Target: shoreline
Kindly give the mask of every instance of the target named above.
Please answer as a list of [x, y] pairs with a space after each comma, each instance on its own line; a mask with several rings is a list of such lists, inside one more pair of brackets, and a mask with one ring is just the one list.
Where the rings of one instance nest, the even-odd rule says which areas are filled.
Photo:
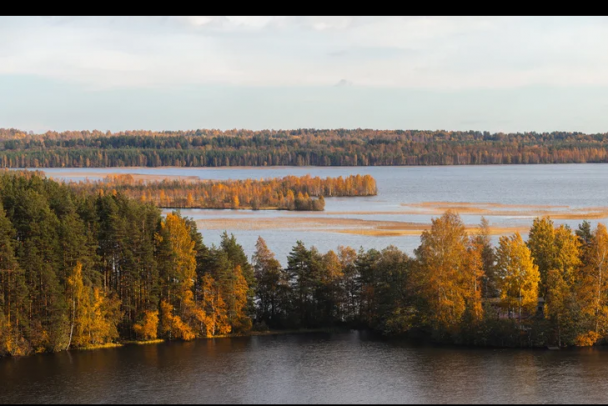
[[[67, 351], [88, 351], [101, 349], [118, 348], [130, 346], [143, 345], [149, 345], [176, 342], [185, 342], [201, 340], [208, 340], [230, 338], [238, 338], [260, 336], [297, 334], [324, 333], [347, 332], [351, 329], [345, 328], [336, 327], [332, 328], [304, 329], [273, 330], [261, 331], [251, 331], [247, 333], [237, 334], [226, 334], [209, 337], [199, 337], [189, 341], [160, 339], [146, 340], [130, 340], [114, 343], [110, 343], [95, 345], [79, 348], [72, 348], [67, 350], [55, 352], [56, 353]], [[40, 354], [54, 354], [51, 352], [42, 352], [40, 353], [34, 353], [27, 355], [13, 357], [27, 357]], [[0, 357], [0, 359], [10, 357]]]
[[306, 168], [326, 169], [329, 168], [363, 168], [386, 167], [403, 167], [407, 168], [430, 167], [465, 167], [470, 166], [474, 167], [521, 166], [565, 165], [608, 165], [608, 162], [566, 162], [556, 163], [552, 162], [542, 163], [529, 163], [505, 164], [501, 163], [491, 164], [439, 164], [417, 165], [327, 165], [323, 166], [319, 165], [282, 165], [250, 166], [99, 166], [79, 167], [75, 166], [65, 167], [2, 167], [0, 169], [17, 170], [38, 170], [43, 171], [46, 169], [62, 169], [66, 170], [75, 169], [83, 169], [87, 170], [92, 169], [110, 169], [114, 168], [137, 169], [176, 169], [197, 170], [204, 169], [219, 170], [240, 169], [244, 170], [249, 169], [263, 169]]
[[[109, 343], [52, 352], [33, 352], [27, 355], [0, 356], [0, 360], [12, 358], [27, 358], [38, 355], [59, 354], [57, 353], [76, 351], [88, 351], [136, 346], [149, 345], [192, 342], [202, 340], [209, 340], [231, 338], [242, 338], [258, 336], [285, 335], [299, 335], [317, 333], [342, 333], [360, 329], [344, 327], [327, 327], [325, 328], [252, 331], [247, 333], [235, 334], [227, 334], [210, 337], [198, 337], [192, 340], [185, 341], [179, 340], [155, 339], [151, 340], [130, 340], [114, 343]], [[588, 349], [606, 347], [604, 344], [599, 344], [588, 347], [575, 346], [561, 347], [539, 346], [505, 346], [462, 344], [442, 342], [435, 342], [424, 338], [416, 334], [408, 335], [385, 336], [373, 330], [362, 329], [380, 338], [392, 342], [408, 342], [414, 345], [414, 347], [424, 346], [430, 346], [440, 348], [451, 348], [456, 349], [461, 348], [485, 350], [524, 350], [537, 351], [541, 350], [548, 351], [580, 349]]]
[[202, 340], [207, 340], [231, 338], [240, 338], [258, 336], [281, 335], [296, 334], [294, 335], [317, 333], [328, 333], [345, 332], [351, 329], [343, 327], [326, 327], [328, 328], [304, 329], [272, 330], [260, 331], [251, 331], [247, 333], [235, 334], [227, 334], [210, 337], [198, 337], [192, 340], [185, 341], [181, 340], [153, 339], [154, 340], [128, 340], [117, 342], [91, 345], [86, 347], [74, 348], [52, 352], [43, 351], [39, 352], [32, 351], [30, 354], [22, 355], [10, 355], [0, 356], [0, 360], [12, 358], [27, 358], [38, 355], [46, 355], [74, 351], [90, 351], [104, 349], [120, 348], [130, 346], [154, 345], [157, 344], [177, 342], [188, 342]]

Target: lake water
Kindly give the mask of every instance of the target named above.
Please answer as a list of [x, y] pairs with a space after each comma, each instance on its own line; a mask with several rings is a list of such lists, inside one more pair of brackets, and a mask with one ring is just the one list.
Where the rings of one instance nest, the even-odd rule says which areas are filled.
[[[487, 209], [486, 216], [493, 227], [515, 228], [529, 226], [539, 210], [568, 213], [600, 207], [608, 213], [608, 164], [559, 164], [555, 165], [518, 165], [403, 167], [309, 167], [203, 168], [56, 168], [41, 169], [53, 178], [79, 180], [86, 178], [99, 179], [111, 173], [196, 176], [202, 179], [234, 179], [283, 177], [287, 175], [331, 177], [370, 174], [377, 180], [378, 196], [354, 198], [327, 198], [325, 212], [300, 212], [233, 210], [182, 210], [183, 214], [196, 219], [206, 244], [218, 244], [223, 228], [235, 235], [249, 256], [253, 255], [256, 238], [261, 235], [284, 265], [289, 252], [299, 239], [309, 246], [314, 245], [323, 252], [341, 245], [381, 249], [391, 244], [410, 254], [420, 244], [419, 235], [363, 235], [351, 233], [355, 229], [375, 229], [374, 225], [367, 226], [362, 223], [345, 224], [343, 220], [420, 223], [428, 225], [433, 217], [440, 215], [441, 211], [428, 212], [442, 208], [425, 202], [468, 203], [468, 208]], [[467, 225], [479, 224], [482, 215], [462, 212], [461, 216]], [[564, 223], [576, 228], [583, 220], [579, 219], [555, 219], [556, 224]], [[260, 221], [273, 220], [272, 226], [260, 227]], [[332, 219], [341, 219], [341, 224], [330, 224]], [[491, 207], [488, 203], [500, 204], [505, 207]], [[310, 219], [314, 224], [306, 224], [302, 218]], [[222, 220], [232, 221], [224, 226]], [[496, 244], [499, 235], [492, 237]], [[348, 228], [349, 233], [339, 232]], [[598, 219], [589, 221], [596, 224]]]
[[608, 403], [608, 350], [595, 348], [553, 351], [546, 350], [484, 349], [424, 346], [375, 338], [360, 331], [347, 333], [318, 333], [201, 340], [88, 351], [74, 351], [12, 359], [0, 359], [0, 403], [299, 403]]

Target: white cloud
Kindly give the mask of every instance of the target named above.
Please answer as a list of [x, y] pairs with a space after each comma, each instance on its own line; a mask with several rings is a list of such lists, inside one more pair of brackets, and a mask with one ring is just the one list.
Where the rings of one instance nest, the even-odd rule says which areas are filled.
[[605, 18], [583, 17], [229, 17], [189, 16], [185, 17], [115, 17], [57, 18], [5, 17], [0, 20], [0, 74], [28, 74], [81, 83], [91, 88], [126, 87], [154, 87], [216, 83], [262, 86], [311, 85], [333, 86], [346, 77], [358, 86], [406, 87], [440, 89], [477, 88], [500, 88], [540, 84], [557, 85], [608, 85], [608, 76], [604, 68], [608, 62], [608, 25]]
[[187, 16], [183, 18], [186, 22], [194, 26], [203, 26], [211, 23], [215, 21], [217, 22], [216, 17], [202, 16]]
[[339, 87], [352, 86], [353, 84], [354, 83], [350, 81], [345, 79], [341, 79], [335, 86]]

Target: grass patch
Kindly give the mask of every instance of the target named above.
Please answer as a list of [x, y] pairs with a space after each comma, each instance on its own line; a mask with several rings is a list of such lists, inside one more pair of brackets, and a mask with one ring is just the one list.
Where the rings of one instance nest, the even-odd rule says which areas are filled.
[[107, 348], [112, 348], [121, 347], [124, 345], [121, 343], [108, 343], [104, 344], [97, 344], [85, 346], [86, 347], [76, 348], [79, 350], [91, 350]]
[[155, 340], [130, 341], [126, 341], [122, 344], [129, 345], [140, 345], [157, 344], [165, 342], [165, 340], [163, 339], [153, 339]]

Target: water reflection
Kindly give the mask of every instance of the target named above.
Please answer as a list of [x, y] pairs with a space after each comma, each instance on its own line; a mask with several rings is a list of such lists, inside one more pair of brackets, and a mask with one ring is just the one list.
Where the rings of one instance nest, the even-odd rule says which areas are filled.
[[448, 347], [436, 347], [382, 339], [360, 332], [349, 333], [260, 336], [244, 338], [201, 340], [185, 343], [168, 343], [34, 356], [25, 358], [0, 360], [0, 403], [333, 403], [469, 403], [608, 402], [608, 350], [602, 349], [547, 351], [543, 350], [479, 349]]

